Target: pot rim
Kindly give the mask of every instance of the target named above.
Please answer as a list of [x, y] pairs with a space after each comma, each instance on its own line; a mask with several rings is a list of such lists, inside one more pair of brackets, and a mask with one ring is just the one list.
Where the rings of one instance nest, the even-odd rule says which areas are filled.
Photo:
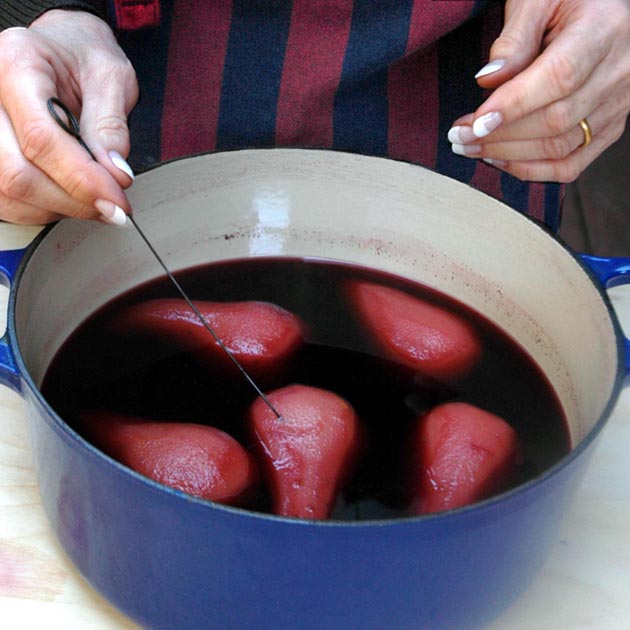
[[[195, 504], [201, 509], [222, 511], [237, 517], [244, 517], [271, 523], [284, 523], [291, 526], [313, 526], [327, 528], [402, 527], [417, 523], [434, 523], [445, 519], [449, 521], [494, 508], [498, 504], [524, 496], [560, 473], [580, 456], [598, 437], [608, 420], [617, 402], [625, 381], [624, 352], [624, 335], [607, 291], [591, 267], [545, 224], [532, 217], [505, 206], [523, 220], [527, 221], [541, 232], [541, 238], [548, 238], [566, 252], [588, 277], [604, 304], [615, 334], [617, 349], [617, 364], [614, 384], [606, 404], [598, 420], [580, 442], [557, 462], [534, 477], [508, 490], [466, 506], [423, 515], [398, 516], [354, 521], [336, 520], [313, 520], [275, 515], [217, 503], [191, 495], [159, 483], [132, 470], [100, 450], [74, 430], [50, 405], [32, 379], [24, 362], [16, 330], [15, 318], [18, 295], [22, 276], [26, 271], [30, 259], [42, 242], [57, 226], [60, 221], [46, 225], [27, 247], [17, 269], [10, 289], [6, 329], [14, 355], [19, 377], [49, 414], [57, 431], [90, 456], [110, 466], [116, 474], [130, 477], [150, 490], [188, 504]], [[282, 147], [284, 148], [257, 149], [247, 148], [224, 151], [211, 151], [172, 159], [152, 165], [141, 173], [147, 173], [168, 164], [202, 156], [249, 151], [290, 151], [336, 153], [343, 153], [354, 156], [358, 154], [319, 148]], [[363, 155], [367, 158], [401, 163], [420, 168], [426, 168], [407, 161], [385, 157]]]

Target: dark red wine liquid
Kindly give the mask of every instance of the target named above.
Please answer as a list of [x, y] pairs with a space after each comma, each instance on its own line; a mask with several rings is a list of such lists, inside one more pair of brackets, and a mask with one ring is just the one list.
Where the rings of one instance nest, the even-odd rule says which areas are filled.
[[[510, 423], [519, 435], [525, 458], [520, 482], [539, 473], [563, 457], [570, 448], [567, 424], [556, 395], [541, 370], [515, 342], [482, 316], [426, 287], [386, 273], [330, 261], [277, 258], [256, 258], [211, 264], [178, 273], [178, 280], [192, 299], [215, 301], [261, 300], [276, 304], [299, 316], [308, 326], [307, 342], [296, 358], [292, 373], [278, 387], [291, 383], [301, 383], [333, 391], [350, 401], [366, 429], [369, 447], [357, 472], [345, 491], [346, 508], [340, 518], [366, 517], [356, 505], [382, 505], [384, 512], [404, 515], [406, 445], [412, 421], [421, 412], [446, 401], [465, 401], [496, 414]], [[243, 413], [257, 395], [242, 376], [219, 378], [208, 374], [190, 357], [170, 345], [117, 334], [110, 329], [110, 322], [129, 304], [159, 297], [179, 297], [167, 279], [160, 279], [134, 289], [113, 300], [82, 324], [63, 345], [47, 372], [41, 391], [53, 407], [69, 424], [80, 430], [77, 420], [82, 409], [103, 409], [141, 416], [147, 419], [203, 423], [223, 429], [248, 446], [243, 425]], [[455, 385], [432, 381], [372, 353], [343, 289], [345, 284], [354, 278], [395, 287], [461, 315], [475, 327], [484, 343], [483, 359], [471, 373]], [[268, 509], [268, 497], [260, 496], [253, 509]]]

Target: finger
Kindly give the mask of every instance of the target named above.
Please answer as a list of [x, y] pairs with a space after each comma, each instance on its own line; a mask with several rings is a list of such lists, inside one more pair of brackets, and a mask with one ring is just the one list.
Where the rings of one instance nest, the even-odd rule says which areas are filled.
[[72, 136], [65, 132], [54, 122], [46, 106], [47, 99], [57, 94], [54, 70], [40, 52], [22, 46], [20, 51], [24, 56], [20, 61], [3, 67], [5, 73], [1, 85], [0, 99], [12, 123], [18, 142], [25, 157], [52, 179], [72, 197], [84, 204], [93, 206], [97, 199], [107, 200], [126, 210], [130, 208], [121, 187], [111, 175], [99, 164], [93, 161]]
[[554, 102], [512, 123], [503, 124], [489, 135], [478, 140], [472, 128], [474, 114], [467, 114], [456, 121], [449, 133], [449, 138], [452, 142], [463, 143], [490, 141], [494, 142], [541, 137], [553, 137], [564, 133], [574, 128], [583, 117], [595, 111], [605, 114], [602, 127], [630, 109], [630, 61], [625, 53], [620, 56], [611, 53], [611, 57], [597, 67], [586, 82], [574, 93], [568, 97]]
[[550, 104], [565, 98], [578, 90], [583, 85], [606, 56], [609, 49], [608, 44], [600, 42], [597, 35], [586, 31], [589, 25], [581, 21], [571, 21], [564, 29], [561, 37], [557, 37], [533, 63], [519, 74], [496, 89], [475, 113], [473, 129], [477, 137], [485, 137], [503, 124], [508, 124]]
[[[453, 152], [462, 156], [478, 158], [489, 158], [493, 160], [512, 161], [562, 160], [571, 154], [585, 143], [585, 135], [580, 125], [576, 123], [570, 131], [555, 136], [502, 141], [488, 141], [481, 143], [459, 145], [453, 144]], [[612, 119], [602, 110], [598, 110], [589, 117], [588, 122], [593, 136], [601, 136], [608, 129], [623, 120], [623, 115], [618, 115]]]
[[593, 136], [593, 140], [590, 145], [580, 147], [561, 160], [546, 160], [508, 161], [496, 166], [524, 181], [537, 181], [544, 182], [553, 181], [567, 184], [573, 182], [602, 152], [621, 137], [625, 124], [625, 117], [614, 121], [609, 127], [602, 130], [597, 134]]
[[531, 161], [542, 160], [562, 160], [583, 144], [585, 135], [577, 124], [574, 130], [557, 136], [522, 140], [468, 144], [452, 144], [453, 153], [467, 157], [482, 158], [489, 158], [495, 160], [527, 160]]
[[[129, 208], [127, 200], [120, 186], [112, 176], [82, 148], [75, 138], [64, 131], [54, 122], [43, 103], [33, 100], [21, 110], [10, 104], [7, 108], [20, 147], [26, 159], [43, 172], [82, 207], [94, 207], [97, 200], [102, 199], [110, 201], [125, 209]], [[71, 216], [86, 216], [83, 212]], [[68, 213], [77, 211], [68, 209]]]
[[117, 61], [107, 69], [103, 69], [98, 75], [98, 80], [85, 82], [81, 115], [81, 126], [83, 138], [91, 148], [98, 160], [118, 182], [122, 187], [128, 187], [135, 176], [126, 161], [130, 148], [129, 131], [126, 118], [138, 99], [138, 87], [134, 71], [129, 62], [125, 63]]
[[504, 25], [501, 33], [490, 48], [489, 62], [474, 76], [482, 88], [493, 89], [515, 76], [531, 64], [540, 52], [548, 17], [550, 5], [549, 0], [529, 0], [526, 3], [507, 1], [504, 12]]
[[576, 135], [579, 121], [587, 115], [590, 122], [602, 128], [606, 127], [613, 121], [630, 109], [630, 88], [621, 80], [616, 83], [618, 89], [609, 88], [607, 97], [598, 97], [599, 89], [591, 85], [591, 80], [573, 96], [556, 102], [538, 110], [529, 115], [510, 124], [503, 125], [486, 137], [478, 139], [472, 129], [472, 115], [470, 114], [457, 120], [449, 132], [448, 139], [455, 144], [469, 144], [473, 143], [492, 144], [539, 138], [554, 138], [568, 134]]
[[34, 206], [30, 204], [5, 197], [0, 192], [0, 219], [13, 223], [32, 225], [40, 225], [60, 220], [64, 217], [47, 209]]
[[[97, 211], [89, 204], [82, 203], [69, 195], [50, 178], [25, 158], [22, 152], [10, 121], [4, 109], [0, 106], [0, 162], [3, 166], [0, 170], [0, 196], [3, 200], [0, 210], [4, 214], [9, 206], [24, 208], [30, 207], [42, 209], [57, 215], [78, 216], [95, 218]], [[26, 215], [20, 222], [26, 222]], [[34, 218], [35, 223], [40, 221]]]

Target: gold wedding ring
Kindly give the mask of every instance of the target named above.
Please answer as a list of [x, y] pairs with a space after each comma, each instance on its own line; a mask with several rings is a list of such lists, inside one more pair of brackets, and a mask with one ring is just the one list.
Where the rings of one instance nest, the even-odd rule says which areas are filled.
[[578, 122], [581, 128], [584, 135], [584, 140], [581, 147], [587, 147], [591, 143], [592, 139], [592, 131], [590, 126], [586, 118], [584, 118]]

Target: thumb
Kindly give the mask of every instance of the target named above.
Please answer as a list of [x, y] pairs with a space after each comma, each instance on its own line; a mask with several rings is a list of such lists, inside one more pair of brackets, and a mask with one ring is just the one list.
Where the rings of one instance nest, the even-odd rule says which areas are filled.
[[100, 164], [104, 166], [122, 187], [128, 187], [133, 180], [133, 172], [126, 161], [130, 148], [130, 142], [127, 116], [137, 99], [137, 84], [134, 77], [132, 84], [127, 86], [117, 81], [104, 81], [97, 85], [86, 86], [83, 95], [81, 118], [81, 131], [86, 144], [90, 147]]
[[555, 0], [529, 0], [525, 3], [521, 0], [508, 0], [505, 5], [503, 30], [491, 47], [488, 63], [475, 76], [481, 86], [485, 88], [495, 88], [515, 76], [531, 64], [541, 51], [543, 44], [543, 40], [549, 19], [550, 10]]

